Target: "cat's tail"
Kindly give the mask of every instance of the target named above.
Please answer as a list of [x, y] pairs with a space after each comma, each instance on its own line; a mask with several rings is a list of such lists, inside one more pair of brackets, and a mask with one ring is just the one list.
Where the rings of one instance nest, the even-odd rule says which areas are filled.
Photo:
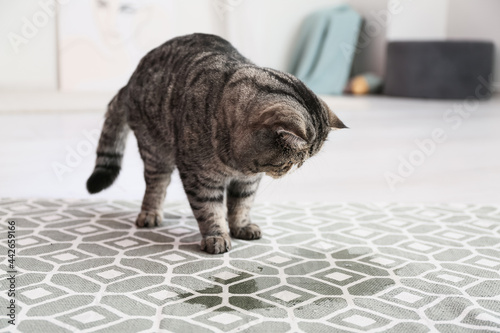
[[121, 90], [112, 100], [109, 104], [99, 142], [97, 149], [97, 156], [94, 171], [87, 181], [87, 189], [89, 193], [93, 194], [109, 187], [115, 180], [120, 172], [122, 160], [128, 133], [130, 129], [127, 123], [127, 118], [126, 111], [119, 101], [123, 90]]

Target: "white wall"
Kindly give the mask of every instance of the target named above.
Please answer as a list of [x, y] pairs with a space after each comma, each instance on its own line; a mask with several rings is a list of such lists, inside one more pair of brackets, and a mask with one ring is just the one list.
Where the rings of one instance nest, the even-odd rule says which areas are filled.
[[55, 90], [57, 86], [57, 80], [56, 27], [55, 15], [51, 17], [40, 6], [37, 0], [26, 0], [20, 1], [0, 0], [0, 91], [21, 89], [28, 90]]
[[174, 0], [176, 15], [176, 28], [175, 33], [178, 35], [184, 35], [196, 32], [201, 32], [221, 35], [224, 31], [224, 23], [223, 18], [219, 15], [220, 11], [216, 5], [218, 1], [196, 0], [182, 1]]
[[[54, 91], [58, 89], [56, 17], [50, 15], [54, 8], [50, 6], [45, 11], [39, 3], [50, 3], [52, 0], [24, 0], [20, 1], [0, 0], [0, 92], [11, 91], [29, 91], [33, 90], [40, 91]], [[178, 15], [175, 26], [175, 35], [182, 35], [197, 32], [220, 34], [224, 32], [224, 20], [216, 15], [215, 1], [199, 0], [179, 1], [175, 0], [175, 10]], [[23, 39], [21, 44], [13, 46], [9, 39], [17, 36]], [[27, 37], [26, 33], [33, 32], [26, 26], [33, 24], [36, 31]], [[46, 22], [40, 21], [39, 27], [36, 20], [46, 16]], [[62, 4], [66, 1], [59, 0]], [[74, 1], [84, 1], [82, 0], [70, 0]], [[12, 33], [17, 35], [13, 37]]]
[[389, 41], [398, 40], [441, 40], [446, 38], [447, 32], [448, 0], [389, 0], [389, 3], [399, 7], [397, 14], [393, 15], [391, 22], [389, 22], [387, 32], [387, 38]]

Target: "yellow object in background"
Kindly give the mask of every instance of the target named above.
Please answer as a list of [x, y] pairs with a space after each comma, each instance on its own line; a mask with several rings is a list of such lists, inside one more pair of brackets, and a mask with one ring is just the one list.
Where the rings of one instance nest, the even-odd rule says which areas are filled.
[[367, 74], [358, 75], [352, 78], [348, 84], [344, 92], [357, 95], [363, 95], [371, 93], [375, 93], [379, 91], [382, 85], [382, 79], [379, 77], [371, 73], [365, 73]]

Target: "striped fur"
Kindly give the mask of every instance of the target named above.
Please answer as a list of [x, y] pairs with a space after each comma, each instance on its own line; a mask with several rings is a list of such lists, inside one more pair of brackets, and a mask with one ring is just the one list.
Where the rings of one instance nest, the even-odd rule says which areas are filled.
[[173, 39], [151, 51], [143, 58], [126, 86], [120, 90], [109, 106], [97, 153], [96, 167], [87, 184], [90, 193], [95, 193], [111, 185], [119, 171], [127, 132], [130, 127], [136, 136], [143, 161], [146, 188], [141, 211], [136, 222], [139, 227], [159, 225], [162, 219], [162, 206], [172, 171], [177, 167], [186, 193], [203, 238], [201, 244], [202, 249], [210, 253], [223, 253], [231, 248], [229, 233], [234, 237], [245, 239], [261, 238], [261, 232], [258, 226], [250, 222], [249, 213], [260, 179], [264, 173], [276, 178], [283, 176], [294, 166], [301, 166], [304, 161], [319, 151], [332, 127], [345, 128], [343, 124], [324, 103], [300, 81], [291, 75], [267, 68], [258, 67], [240, 54], [228, 42], [217, 36], [201, 34], [194, 34]]
[[120, 93], [109, 103], [102, 132], [100, 138], [97, 151], [97, 156], [95, 168], [91, 176], [87, 182], [87, 188], [90, 194], [96, 193], [110, 186], [118, 176], [121, 166], [122, 159], [125, 148], [126, 139], [129, 131], [129, 127], [126, 120], [125, 109], [121, 107], [118, 102]]

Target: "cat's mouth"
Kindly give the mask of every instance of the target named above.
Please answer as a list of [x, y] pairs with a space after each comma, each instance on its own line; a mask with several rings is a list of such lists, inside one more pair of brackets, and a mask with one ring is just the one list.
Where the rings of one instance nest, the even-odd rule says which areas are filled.
[[259, 165], [260, 172], [264, 172], [267, 175], [275, 179], [280, 178], [287, 174], [289, 174], [295, 171], [302, 166], [305, 160], [306, 159], [294, 159], [284, 162], [277, 164], [271, 164]]
[[265, 172], [265, 174], [275, 179], [277, 179], [283, 177], [286, 173], [270, 172]]
[[266, 171], [265, 174], [275, 179], [280, 178], [287, 174], [291, 170], [296, 170], [300, 165], [290, 162], [286, 164], [282, 166], [281, 166], [275, 170]]

